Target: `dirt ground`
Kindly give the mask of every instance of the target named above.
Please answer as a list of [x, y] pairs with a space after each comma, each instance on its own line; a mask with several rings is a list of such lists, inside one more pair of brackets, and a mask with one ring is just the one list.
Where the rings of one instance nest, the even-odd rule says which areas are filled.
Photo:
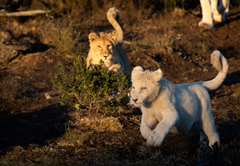
[[[23, 51], [6, 63], [0, 64], [0, 154], [0, 165], [182, 165], [186, 166], [193, 165], [240, 165], [240, 72], [240, 6], [233, 6], [230, 11], [230, 15], [225, 23], [216, 23], [213, 30], [201, 30], [197, 25], [201, 19], [200, 15], [195, 15], [190, 11], [186, 11], [182, 17], [172, 13], [162, 14], [154, 14], [151, 19], [141, 20], [124, 21], [125, 13], [121, 18], [120, 23], [123, 28], [125, 41], [123, 46], [128, 56], [132, 68], [136, 66], [141, 66], [145, 69], [155, 70], [159, 68], [164, 72], [164, 77], [175, 84], [210, 79], [216, 76], [218, 72], [210, 65], [210, 53], [215, 50], [220, 50], [227, 59], [229, 66], [228, 74], [222, 86], [217, 90], [210, 93], [212, 104], [212, 110], [216, 125], [219, 132], [221, 141], [220, 158], [210, 154], [210, 150], [199, 144], [199, 133], [192, 131], [178, 135], [168, 134], [166, 138], [166, 143], [158, 148], [146, 148], [146, 142], [139, 132], [140, 125], [141, 111], [135, 108], [130, 109], [125, 107], [123, 112], [112, 115], [117, 118], [123, 127], [122, 131], [95, 130], [88, 126], [70, 124], [77, 119], [72, 118], [77, 114], [77, 110], [71, 107], [61, 106], [57, 99], [57, 93], [52, 84], [49, 74], [56, 71], [55, 63], [60, 62], [67, 66], [72, 66], [76, 56], [62, 54], [46, 39], [37, 40], [40, 31], [37, 23], [30, 19], [12, 26], [13, 34], [19, 37], [31, 38], [33, 50], [29, 51]], [[106, 21], [84, 22], [85, 28], [90, 27], [79, 38], [78, 42], [83, 45], [88, 45], [87, 36], [93, 26], [97, 32], [113, 29]], [[63, 142], [70, 133], [68, 129], [91, 133], [83, 143], [77, 145]], [[7, 19], [2, 19], [1, 27], [5, 27]], [[83, 117], [87, 114], [82, 112], [78, 116]], [[50, 98], [46, 97], [48, 93]], [[40, 37], [44, 37], [43, 33]]]

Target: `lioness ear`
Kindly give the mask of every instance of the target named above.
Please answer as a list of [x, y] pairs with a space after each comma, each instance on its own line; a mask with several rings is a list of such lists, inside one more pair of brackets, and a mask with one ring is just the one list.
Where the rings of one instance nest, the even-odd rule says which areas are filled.
[[94, 33], [90, 33], [88, 37], [89, 39], [90, 44], [91, 43], [98, 39], [99, 38], [98, 34], [93, 32]]
[[117, 39], [118, 33], [117, 35], [117, 31], [114, 31], [108, 34], [108, 38], [115, 43]]
[[157, 70], [152, 73], [151, 72], [150, 79], [154, 82], [158, 82], [161, 78], [163, 74], [162, 73], [161, 69], [159, 69]]

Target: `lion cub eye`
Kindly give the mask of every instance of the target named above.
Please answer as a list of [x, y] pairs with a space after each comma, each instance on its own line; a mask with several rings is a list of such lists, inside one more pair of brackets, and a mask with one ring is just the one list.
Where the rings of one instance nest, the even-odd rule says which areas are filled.
[[141, 87], [141, 91], [146, 89], [146, 87]]
[[99, 46], [97, 47], [100, 49], [103, 47]]
[[112, 46], [111, 45], [108, 45], [106, 46], [110, 49]]
[[132, 89], [135, 89], [134, 85], [133, 87], [132, 85]]

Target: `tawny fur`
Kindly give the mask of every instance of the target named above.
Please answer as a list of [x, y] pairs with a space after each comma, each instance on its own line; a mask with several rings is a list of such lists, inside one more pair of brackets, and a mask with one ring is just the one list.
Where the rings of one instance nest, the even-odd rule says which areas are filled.
[[213, 21], [220, 22], [225, 22], [226, 18], [229, 14], [229, 6], [230, 0], [219, 0], [219, 6], [218, 4], [218, 0], [200, 0], [200, 2], [202, 10], [202, 19], [199, 23], [198, 25], [201, 27], [203, 27], [205, 29], [210, 29], [214, 28], [214, 26]]
[[211, 54], [212, 65], [217, 69], [219, 73], [214, 79], [207, 81], [203, 81], [181, 84], [173, 84], [162, 76], [162, 71], [159, 69], [153, 72], [149, 71], [143, 71], [143, 68], [139, 66], [135, 67], [132, 72], [132, 86], [130, 103], [134, 104], [136, 107], [140, 107], [142, 112], [141, 126], [140, 129], [142, 135], [147, 141], [147, 145], [156, 147], [162, 144], [166, 135], [170, 132], [176, 133], [189, 131], [191, 129], [196, 129], [200, 131], [200, 141], [207, 139], [209, 140], [209, 146], [213, 145], [216, 141], [220, 147], [220, 140], [218, 132], [217, 132], [211, 110], [211, 103], [208, 91], [214, 90], [220, 86], [227, 75], [228, 67], [227, 61], [223, 55], [217, 50]]
[[89, 35], [90, 49], [86, 60], [87, 62], [87, 68], [92, 68], [96, 65], [99, 65], [101, 59], [104, 63], [104, 66], [108, 68], [110, 70], [117, 71], [122, 70], [125, 74], [129, 74], [130, 72], [130, 66], [127, 55], [126, 54], [122, 47], [123, 39], [123, 33], [122, 29], [119, 24], [116, 20], [120, 17], [120, 14], [118, 10], [114, 7], [113, 7], [109, 9], [107, 13], [107, 17], [109, 21], [112, 25], [114, 27], [115, 31], [108, 33], [100, 32], [99, 34], [95, 33], [90, 33]]

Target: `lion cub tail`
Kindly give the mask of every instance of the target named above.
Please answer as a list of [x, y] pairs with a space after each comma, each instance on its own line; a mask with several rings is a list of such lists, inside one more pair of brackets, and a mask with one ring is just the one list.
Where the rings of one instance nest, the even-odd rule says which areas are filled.
[[116, 39], [117, 43], [118, 43], [122, 44], [123, 42], [123, 33], [122, 29], [117, 21], [118, 21], [120, 17], [120, 13], [119, 10], [114, 7], [113, 7], [109, 9], [107, 13], [107, 18], [117, 32], [117, 41]]
[[207, 81], [203, 81], [201, 82], [202, 86], [203, 86], [209, 91], [211, 91], [217, 89], [222, 83], [226, 77], [228, 70], [228, 64], [226, 58], [222, 55], [220, 51], [216, 50], [211, 54], [211, 62], [214, 68], [216, 68], [218, 71], [219, 72], [217, 76], [211, 80]]

